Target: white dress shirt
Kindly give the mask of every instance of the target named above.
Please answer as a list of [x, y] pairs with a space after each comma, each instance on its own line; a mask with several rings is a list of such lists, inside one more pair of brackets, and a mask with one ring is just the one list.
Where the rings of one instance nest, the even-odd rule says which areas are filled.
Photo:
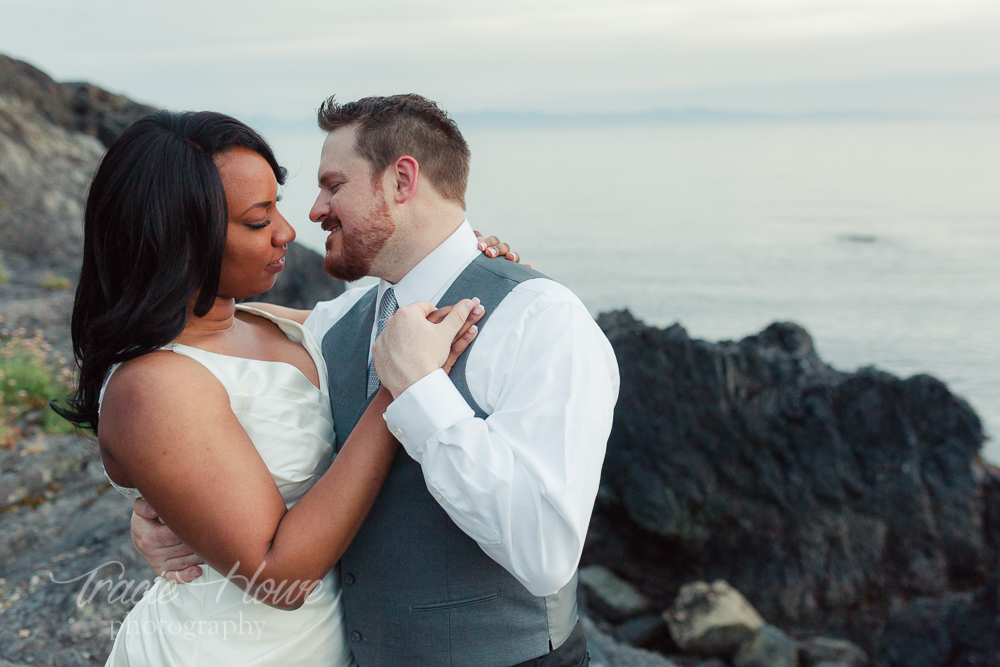
[[[568, 583], [578, 565], [595, 500], [619, 386], [618, 368], [611, 346], [580, 300], [568, 289], [548, 279], [531, 279], [517, 285], [492, 313], [469, 354], [466, 377], [471, 395], [490, 417], [479, 420], [442, 369], [414, 383], [391, 404], [384, 415], [388, 426], [412, 458], [420, 463], [428, 489], [455, 523], [537, 597], [552, 594]], [[421, 300], [436, 303], [479, 252], [470, 224], [466, 222], [395, 285], [380, 280], [378, 298], [392, 285], [399, 306]], [[372, 287], [352, 289], [334, 300], [318, 304], [304, 324], [318, 340]]]

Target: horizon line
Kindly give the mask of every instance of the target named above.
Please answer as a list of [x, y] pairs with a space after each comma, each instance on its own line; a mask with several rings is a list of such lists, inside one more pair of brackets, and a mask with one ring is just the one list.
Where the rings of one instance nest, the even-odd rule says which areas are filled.
[[[703, 107], [683, 107], [679, 108], [659, 108], [637, 111], [589, 111], [485, 110], [450, 112], [450, 116], [463, 125], [494, 126], [518, 126], [566, 124], [581, 125], [597, 125], [627, 122], [638, 124], [669, 123], [727, 123], [811, 122], [834, 121], [936, 121], [955, 120], [978, 121], [1000, 120], [1000, 111], [976, 113], [954, 113], [915, 111], [883, 111], [867, 109], [788, 111], [790, 112], [718, 109]], [[315, 125], [315, 118], [311, 116], [286, 117], [263, 114], [253, 114], [245, 117], [257, 122], [285, 125]]]

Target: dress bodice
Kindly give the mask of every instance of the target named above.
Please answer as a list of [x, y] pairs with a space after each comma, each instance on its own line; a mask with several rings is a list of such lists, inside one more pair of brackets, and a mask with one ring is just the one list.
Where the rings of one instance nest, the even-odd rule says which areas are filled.
[[[116, 667], [131, 665], [198, 666], [280, 664], [284, 666], [322, 664], [343, 667], [355, 665], [346, 645], [338, 570], [336, 565], [297, 611], [280, 611], [251, 598], [222, 573], [203, 565], [203, 575], [187, 585], [170, 584], [159, 578], [127, 616], [118, 632], [107, 664]], [[226, 388], [234, 412], [271, 474], [288, 508], [301, 498], [329, 467], [333, 454], [334, 429], [330, 405], [326, 365], [315, 339], [299, 324], [244, 305], [236, 307], [275, 322], [289, 339], [303, 345], [316, 365], [321, 385], [315, 386], [292, 364], [221, 355], [182, 344], [169, 344], [163, 348], [190, 358], [203, 365]], [[114, 486], [127, 495], [137, 495], [136, 490]]]
[[[224, 355], [181, 344], [168, 344], [162, 348], [193, 359], [205, 367], [223, 385], [229, 396], [231, 409], [244, 429], [271, 473], [288, 508], [305, 494], [329, 466], [333, 457], [334, 428], [330, 408], [327, 368], [318, 345], [312, 335], [300, 324], [245, 305], [238, 305], [237, 309], [263, 317], [275, 323], [289, 339], [304, 346], [316, 366], [320, 381], [318, 389], [295, 365], [284, 362], [267, 361]], [[140, 496], [136, 490], [119, 486], [112, 481], [113, 486], [120, 492], [132, 498]], [[109, 372], [105, 387], [115, 370], [117, 366]]]

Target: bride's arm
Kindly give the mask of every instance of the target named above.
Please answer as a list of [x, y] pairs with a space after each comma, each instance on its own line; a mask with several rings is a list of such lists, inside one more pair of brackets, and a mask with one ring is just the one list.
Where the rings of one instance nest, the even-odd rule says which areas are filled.
[[[212, 566], [259, 599], [279, 608], [296, 608], [341, 555], [370, 509], [398, 447], [380, 417], [391, 400], [384, 390], [377, 395], [328, 471], [292, 509], [287, 511], [272, 476], [230, 408], [228, 394], [209, 372], [187, 358], [157, 359], [152, 355], [120, 369], [108, 385], [101, 424], [100, 444], [172, 531]], [[280, 583], [283, 595], [273, 593]]]
[[[192, 360], [176, 355], [152, 354], [125, 365], [111, 378], [105, 397], [100, 428], [100, 445], [128, 479], [143, 495], [170, 529], [217, 571], [234, 574], [232, 581], [269, 605], [287, 609], [297, 608], [343, 553], [371, 508], [399, 445], [389, 433], [381, 416], [392, 399], [384, 389], [378, 393], [329, 469], [303, 498], [288, 511], [268, 469], [230, 409], [229, 396], [210, 372]], [[441, 335], [456, 331], [473, 304], [467, 300], [456, 308]], [[473, 329], [462, 340], [464, 349], [476, 334]]]

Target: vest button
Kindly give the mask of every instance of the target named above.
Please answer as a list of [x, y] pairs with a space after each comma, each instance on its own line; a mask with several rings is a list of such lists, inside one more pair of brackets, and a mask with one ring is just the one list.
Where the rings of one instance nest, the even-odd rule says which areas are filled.
[[346, 573], [342, 581], [347, 585], [352, 585], [356, 583], [356, 579], [354, 575], [350, 573]]
[[363, 638], [362, 634], [357, 631], [355, 631], [351, 633], [351, 640], [356, 643], [361, 642]]

